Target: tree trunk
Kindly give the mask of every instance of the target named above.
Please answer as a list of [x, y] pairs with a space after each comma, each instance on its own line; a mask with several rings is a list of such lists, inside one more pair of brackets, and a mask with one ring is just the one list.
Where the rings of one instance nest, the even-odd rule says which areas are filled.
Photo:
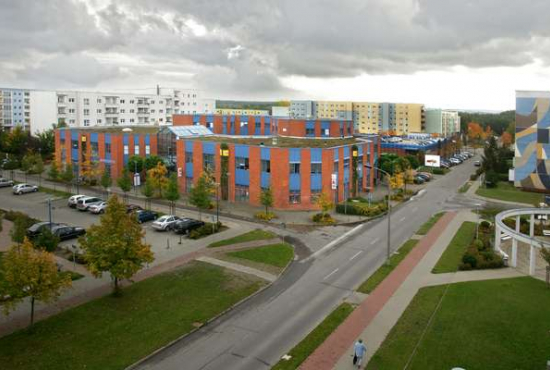
[[34, 295], [31, 299], [31, 315], [30, 322], [30, 326], [31, 328], [34, 323], [34, 312], [35, 300]]
[[118, 277], [115, 276], [114, 279], [114, 283], [113, 294], [115, 297], [119, 297], [121, 294], [120, 288], [119, 285], [119, 281]]

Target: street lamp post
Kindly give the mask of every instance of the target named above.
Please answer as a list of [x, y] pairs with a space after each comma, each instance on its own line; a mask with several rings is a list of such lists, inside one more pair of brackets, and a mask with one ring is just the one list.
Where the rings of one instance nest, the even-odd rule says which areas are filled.
[[478, 239], [479, 221], [479, 206], [480, 208], [481, 204], [475, 204], [476, 216], [476, 240]]
[[387, 184], [388, 186], [388, 197], [387, 202], [388, 206], [387, 223], [387, 255], [386, 264], [389, 265], [390, 261], [390, 253], [391, 255], [390, 246], [390, 238], [391, 232], [390, 234], [391, 226], [391, 201], [390, 203], [391, 195], [391, 189], [390, 174], [387, 172], [375, 166], [366, 165], [366, 167], [370, 169], [374, 169], [379, 171], [386, 175], [388, 178]]

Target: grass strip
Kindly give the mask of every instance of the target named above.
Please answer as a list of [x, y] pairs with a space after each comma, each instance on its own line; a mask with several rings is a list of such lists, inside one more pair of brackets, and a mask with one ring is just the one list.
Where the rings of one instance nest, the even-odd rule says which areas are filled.
[[466, 193], [470, 187], [471, 185], [471, 183], [470, 182], [466, 182], [462, 187], [460, 187], [458, 192], [461, 193]]
[[462, 260], [462, 257], [475, 236], [476, 226], [476, 222], [463, 222], [441, 256], [440, 258], [432, 270], [432, 273], [441, 273], [456, 272]]
[[390, 258], [390, 264], [384, 264], [377, 269], [365, 282], [361, 284], [357, 291], [362, 293], [369, 294], [390, 274], [418, 243], [418, 240], [410, 239], [403, 244], [399, 249], [399, 253], [393, 254]]
[[207, 247], [212, 248], [224, 246], [241, 243], [258, 240], [266, 240], [278, 237], [277, 235], [269, 231], [258, 229], [256, 229], [249, 232], [227, 239], [212, 243]]
[[298, 344], [287, 354], [292, 357], [288, 360], [282, 359], [272, 367], [272, 370], [284, 370], [297, 369], [325, 340], [330, 334], [334, 332], [339, 325], [350, 315], [354, 308], [353, 306], [348, 303], [343, 303], [330, 314], [312, 331]]
[[440, 212], [435, 214], [427, 221], [420, 227], [416, 233], [418, 235], [426, 235], [433, 226], [445, 213], [446, 212]]
[[284, 267], [294, 258], [294, 252], [291, 245], [284, 243], [280, 243], [240, 251], [228, 252], [227, 255], [256, 262], [262, 263], [278, 267]]
[[56, 197], [63, 198], [68, 198], [72, 196], [74, 194], [65, 191], [59, 190], [54, 190], [50, 188], [42, 186], [40, 186], [39, 189], [39, 191], [49, 194], [50, 194]]
[[477, 189], [476, 194], [485, 197], [500, 200], [506, 201], [523, 203], [538, 206], [544, 199], [542, 194], [538, 193], [523, 191], [515, 187], [511, 184], [507, 182], [499, 182], [495, 188], [489, 188], [481, 187]]
[[264, 284], [261, 280], [247, 275], [230, 272], [223, 268], [200, 262], [193, 262], [179, 269], [150, 278], [125, 288], [122, 297], [116, 298], [109, 295], [68, 310], [37, 323], [32, 330], [22, 330], [0, 338], [0, 362], [2, 369], [18, 370], [98, 369], [123, 369], [157, 349], [194, 329], [256, 291]]
[[457, 367], [468, 369], [542, 369], [548, 360], [548, 329], [550, 325], [550, 317], [547, 310], [541, 308], [550, 306], [550, 295], [544, 282], [530, 277], [521, 277], [450, 284], [443, 300], [430, 325], [426, 328], [428, 322], [446, 286], [427, 287], [420, 290], [368, 364], [368, 369], [403, 369], [425, 328], [426, 333], [420, 342], [417, 351], [411, 361], [408, 370], [443, 369], [451, 369]]

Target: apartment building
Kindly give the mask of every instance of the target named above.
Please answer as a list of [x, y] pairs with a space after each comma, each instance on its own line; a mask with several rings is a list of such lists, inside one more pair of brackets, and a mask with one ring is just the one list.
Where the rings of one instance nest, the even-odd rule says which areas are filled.
[[199, 91], [193, 90], [162, 89], [157, 87], [156, 94], [119, 93], [58, 90], [57, 91], [16, 89], [0, 89], [1, 104], [0, 105], [0, 126], [6, 130], [10, 130], [16, 125], [20, 125], [34, 134], [41, 131], [51, 128], [52, 124], [63, 122], [71, 127], [109, 126], [124, 125], [172, 125], [172, 114], [197, 114], [202, 113], [211, 114], [215, 113], [215, 99], [201, 99]]
[[352, 120], [352, 102], [338, 101], [314, 101], [314, 116], [319, 119], [329, 119]]
[[439, 136], [444, 137], [448, 137], [452, 136], [460, 131], [460, 117], [457, 111], [453, 111], [438, 109], [426, 109], [426, 128], [425, 132], [430, 134]]
[[353, 119], [356, 132], [360, 133], [371, 134], [379, 133], [383, 134], [400, 135], [405, 135], [411, 133], [417, 133], [424, 132], [425, 126], [425, 113], [423, 104], [399, 103], [352, 102]]
[[[268, 110], [246, 109], [235, 109], [223, 108], [221, 109], [217, 109], [215, 110], [215, 114], [222, 115], [228, 115], [259, 116], [267, 116], [271, 114]], [[186, 114], [182, 112], [181, 114]]]
[[289, 112], [289, 118], [306, 119], [310, 119], [314, 118], [314, 102], [305, 100], [301, 101], [290, 101]]

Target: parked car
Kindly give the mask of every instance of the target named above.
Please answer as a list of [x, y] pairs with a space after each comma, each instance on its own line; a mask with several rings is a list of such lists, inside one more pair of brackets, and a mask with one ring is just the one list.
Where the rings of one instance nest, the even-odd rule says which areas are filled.
[[13, 193], [17, 195], [20, 195], [25, 193], [36, 192], [38, 191], [38, 187], [36, 186], [23, 183], [24, 184], [20, 184], [13, 186]]
[[481, 162], [480, 160], [476, 160], [474, 163], [474, 166], [479, 167], [481, 166]]
[[[40, 222], [34, 224], [30, 227], [27, 229], [26, 234], [31, 239], [36, 237], [40, 234], [45, 230], [49, 228], [50, 228], [50, 222]], [[61, 225], [62, 224], [52, 222], [51, 225], [51, 229], [52, 229], [57, 226]]]
[[202, 226], [205, 224], [203, 221], [187, 218], [184, 218], [177, 221], [173, 224], [172, 229], [175, 233], [180, 234], [187, 234], [192, 230]]
[[416, 173], [420, 175], [426, 176], [430, 179], [428, 180], [432, 180], [433, 179], [433, 175], [430, 173], [424, 171]]
[[136, 210], [135, 213], [138, 223], [144, 223], [144, 222], [156, 220], [158, 218], [158, 214], [156, 212], [148, 210]]
[[82, 197], [84, 198], [80, 198], [77, 202], [77, 206], [76, 208], [80, 211], [87, 211], [89, 206], [95, 203], [103, 202], [102, 201], [102, 199], [95, 197]]
[[453, 157], [449, 159], [449, 161], [454, 164], [457, 165], [462, 163], [462, 161], [457, 158]]
[[86, 233], [85, 228], [66, 225], [59, 225], [52, 229], [52, 233], [58, 237], [61, 241], [79, 237], [80, 236], [85, 234]]
[[14, 182], [13, 181], [1, 178], [0, 179], [0, 187], [12, 187], [14, 186]]
[[419, 176], [415, 176], [413, 181], [414, 181], [415, 184], [423, 184], [425, 183], [425, 179], [423, 177]]
[[422, 178], [425, 182], [429, 182], [431, 180], [430, 177], [423, 173], [418, 173], [417, 172], [416, 177], [418, 177]]
[[83, 198], [88, 196], [81, 194], [79, 195], [75, 195], [71, 196], [68, 200], [68, 206], [72, 208], [76, 208], [77, 204], [77, 201]]
[[139, 206], [134, 204], [130, 204], [126, 205], [126, 212], [129, 213], [142, 209], [143, 208]]
[[446, 162], [440, 162], [440, 167], [443, 168], [447, 169], [450, 168], [450, 164]]
[[88, 211], [91, 213], [96, 214], [100, 214], [104, 213], [106, 208], [107, 208], [107, 202], [101, 201], [103, 202], [94, 203], [90, 205], [89, 204]]
[[170, 230], [172, 227], [180, 218], [176, 216], [172, 215], [166, 215], [159, 218], [155, 221], [152, 224], [152, 226], [155, 230], [162, 231]]

